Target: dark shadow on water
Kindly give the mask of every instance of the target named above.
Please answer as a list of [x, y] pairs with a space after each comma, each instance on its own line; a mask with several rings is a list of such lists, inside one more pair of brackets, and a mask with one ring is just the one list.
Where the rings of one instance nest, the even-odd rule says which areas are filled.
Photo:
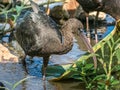
[[53, 90], [85, 90], [85, 84], [79, 81], [71, 79], [67, 80], [65, 80], [57, 82], [49, 82], [56, 88]]

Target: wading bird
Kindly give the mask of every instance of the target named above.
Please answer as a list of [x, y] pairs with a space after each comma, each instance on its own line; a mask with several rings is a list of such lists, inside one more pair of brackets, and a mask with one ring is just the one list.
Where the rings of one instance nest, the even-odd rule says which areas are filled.
[[72, 49], [73, 43], [73, 34], [80, 34], [80, 31], [83, 27], [82, 23], [78, 20], [74, 18], [70, 19], [63, 24], [60, 30], [54, 24], [54, 23], [50, 17], [46, 15], [43, 11], [40, 10], [38, 5], [32, 1], [30, 1], [34, 12], [26, 12], [26, 13], [22, 19], [18, 19], [16, 26], [15, 30], [16, 28], [15, 35], [16, 39], [20, 45], [23, 49], [26, 55], [28, 55], [32, 57], [34, 56], [38, 56], [43, 57], [43, 80], [45, 80], [45, 76], [46, 70], [48, 64], [49, 58], [51, 54], [60, 54], [58, 55], [64, 54], [68, 52]]
[[[80, 5], [81, 5], [83, 9], [86, 13], [86, 28], [87, 26], [86, 30], [89, 32], [90, 32], [89, 29], [89, 22], [88, 24], [89, 21], [88, 20], [89, 12], [93, 11], [97, 11], [97, 13], [95, 19], [95, 34], [96, 44], [98, 41], [97, 34], [96, 25], [97, 19], [98, 21], [99, 10], [101, 7], [101, 0], [77, 0]], [[89, 37], [89, 36], [88, 35], [88, 37]]]
[[120, 0], [77, 0], [83, 8], [85, 11], [101, 11], [106, 13], [110, 15], [117, 20], [120, 19]]

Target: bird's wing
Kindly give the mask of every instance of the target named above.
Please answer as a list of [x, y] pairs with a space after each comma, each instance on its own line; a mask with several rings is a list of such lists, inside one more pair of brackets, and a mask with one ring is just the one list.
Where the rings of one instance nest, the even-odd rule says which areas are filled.
[[64, 41], [63, 37], [60, 31], [58, 26], [55, 21], [51, 20], [53, 19], [49, 17], [49, 22], [51, 27], [52, 25], [54, 29], [55, 28], [56, 31], [61, 42], [62, 44]]
[[36, 3], [31, 0], [30, 0], [33, 11], [36, 13], [42, 14], [43, 18], [44, 18], [48, 20], [46, 23], [47, 24], [48, 23], [50, 27], [54, 29], [54, 31], [55, 29], [57, 33], [59, 38], [61, 41], [62, 44], [64, 41], [61, 33], [60, 30], [59, 30], [57, 25], [55, 21], [51, 20], [53, 19], [44, 13], [45, 12], [40, 11], [39, 7]]

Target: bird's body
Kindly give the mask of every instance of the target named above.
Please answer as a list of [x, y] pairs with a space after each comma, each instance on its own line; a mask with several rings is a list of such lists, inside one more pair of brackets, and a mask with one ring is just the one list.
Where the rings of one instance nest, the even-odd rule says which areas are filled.
[[[72, 27], [74, 23], [75, 28], [78, 24], [79, 25], [78, 20], [75, 19], [71, 19], [65, 23], [62, 27], [60, 31], [57, 29], [51, 26], [48, 22], [50, 22], [47, 17], [41, 17], [37, 14], [33, 12], [26, 14], [22, 21], [19, 21], [19, 24], [17, 24], [16, 29], [16, 34], [15, 32], [16, 38], [17, 40], [25, 52], [25, 54], [32, 56], [43, 56], [50, 53], [51, 54], [63, 54], [68, 52], [72, 47], [73, 44], [73, 40]], [[63, 42], [61, 42], [61, 38], [63, 38]], [[76, 25], [75, 23], [76, 21]], [[79, 27], [81, 26], [77, 26]], [[62, 34], [59, 34], [60, 33]]]
[[[50, 17], [48, 17], [45, 13], [40, 11], [36, 11], [37, 6], [33, 7], [33, 10], [35, 10], [35, 12], [27, 12], [21, 20], [19, 20], [16, 26], [16, 30], [15, 35], [16, 39], [21, 46], [25, 52], [26, 55], [34, 56], [38, 56], [43, 57], [43, 67], [44, 71], [43, 73], [45, 77], [45, 73], [49, 58], [50, 55], [53, 54], [64, 54], [68, 52], [72, 49], [73, 43], [73, 33], [77, 33], [78, 31], [78, 29], [82, 29], [83, 27], [82, 23], [78, 20], [74, 18], [75, 19], [70, 19], [66, 22], [64, 24], [61, 29], [60, 31], [57, 27], [58, 26], [53, 25], [53, 22]], [[33, 3], [32, 5], [34, 6], [34, 3], [32, 2]]]
[[98, 8], [99, 4], [99, 1], [98, 3], [99, 0], [77, 0], [80, 5], [81, 5], [85, 12], [90, 13], [88, 12], [94, 11]]
[[116, 20], [120, 19], [120, 0], [102, 0], [101, 5], [102, 3], [102, 7], [100, 11], [102, 11], [110, 15], [116, 19]]
[[112, 16], [117, 20], [120, 19], [120, 0], [77, 0], [83, 8], [85, 11], [101, 11], [111, 15]]

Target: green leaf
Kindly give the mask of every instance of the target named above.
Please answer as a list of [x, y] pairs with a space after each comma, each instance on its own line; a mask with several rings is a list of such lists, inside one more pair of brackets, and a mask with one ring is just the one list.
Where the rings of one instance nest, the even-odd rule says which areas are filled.
[[103, 47], [105, 46], [104, 44], [101, 48], [102, 57], [104, 58], [105, 54], [104, 53], [105, 48]]
[[98, 82], [99, 85], [104, 86], [105, 86], [105, 82]]
[[12, 15], [14, 19], [14, 21], [17, 17], [17, 15]]
[[93, 79], [95, 80], [99, 80], [107, 78], [106, 77], [106, 75], [104, 74], [102, 74], [97, 76]]
[[111, 43], [110, 41], [107, 41], [107, 45], [108, 45], [110, 49], [112, 48]]
[[115, 53], [118, 60], [120, 60], [120, 49], [116, 50], [116, 53]]
[[6, 81], [2, 81], [5, 83], [10, 86], [12, 86], [12, 84]]
[[89, 59], [89, 58], [94, 56], [98, 56], [98, 54], [91, 53], [93, 54], [84, 55], [79, 58], [76, 63], [78, 62], [82, 62], [81, 61]]
[[118, 43], [115, 48], [115, 50], [120, 49], [120, 43]]
[[118, 38], [115, 42], [115, 44], [120, 43], [120, 38]]
[[116, 85], [120, 83], [119, 80], [112, 80], [114, 81], [110, 84], [112, 85]]
[[16, 87], [23, 82], [28, 79], [33, 77], [34, 76], [30, 77], [27, 77], [19, 81], [13, 85], [12, 90], [15, 90]]
[[16, 9], [17, 13], [20, 13], [23, 8], [23, 6], [20, 6], [16, 5]]
[[84, 68], [87, 70], [93, 68], [94, 65], [92, 64], [86, 64]]
[[113, 38], [112, 36], [111, 39], [112, 45], [116, 44], [115, 43], [114, 39]]
[[113, 69], [113, 71], [120, 71], [120, 65], [115, 65]]

